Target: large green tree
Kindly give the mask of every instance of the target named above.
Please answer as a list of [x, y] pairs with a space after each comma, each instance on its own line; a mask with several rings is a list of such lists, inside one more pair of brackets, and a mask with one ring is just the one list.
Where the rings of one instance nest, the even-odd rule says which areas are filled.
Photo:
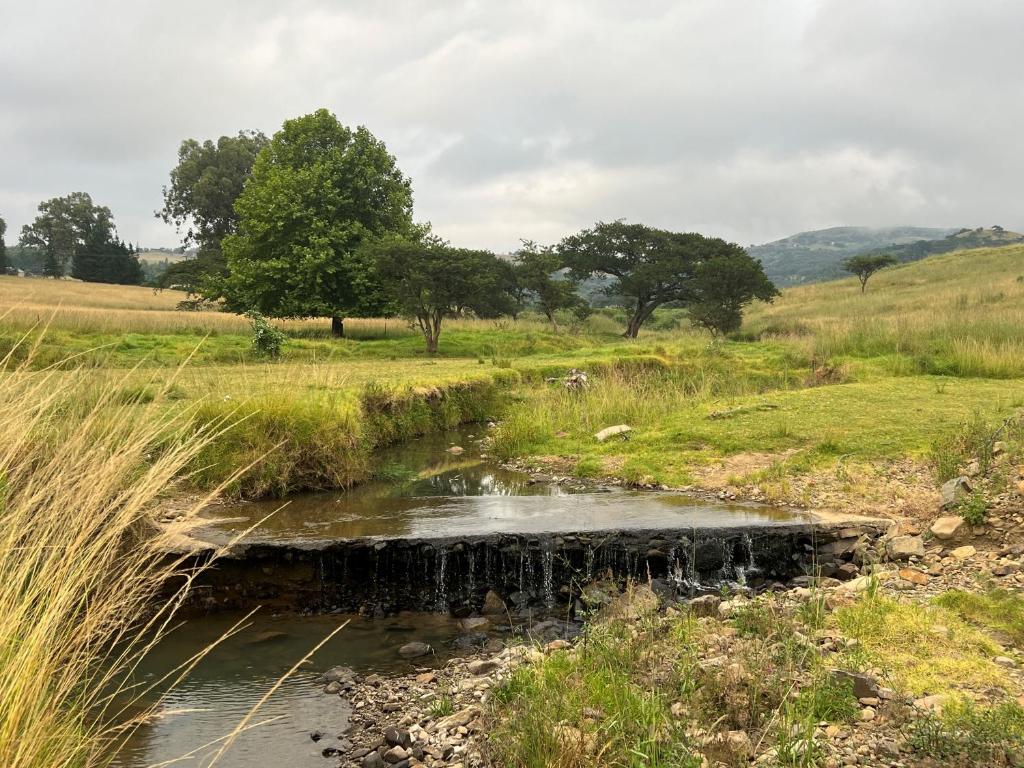
[[164, 206], [155, 215], [183, 231], [185, 246], [197, 246], [197, 257], [172, 264], [158, 280], [160, 287], [173, 287], [213, 297], [218, 293], [218, 281], [228, 273], [221, 246], [224, 237], [236, 231], [238, 219], [235, 203], [251, 173], [255, 158], [269, 140], [263, 133], [256, 131], [241, 131], [235, 136], [221, 136], [217, 141], [188, 139], [182, 142], [178, 151], [178, 163], [170, 174], [170, 184], [163, 188]]
[[71, 263], [77, 250], [82, 247], [87, 236], [98, 238], [108, 242], [113, 236], [113, 218], [109, 208], [94, 204], [90, 195], [82, 192], [76, 192], [63, 197], [56, 197], [42, 202], [38, 207], [38, 214], [32, 223], [23, 226], [20, 239], [22, 245], [42, 247], [45, 258], [43, 274], [53, 277], [63, 277]]
[[491, 252], [453, 247], [438, 238], [430, 236], [410, 237], [387, 237], [365, 250], [372, 258], [373, 270], [392, 309], [415, 324], [423, 335], [428, 353], [436, 353], [444, 318], [460, 316], [495, 317], [509, 313], [512, 307], [507, 265]]
[[136, 249], [116, 236], [105, 236], [100, 232], [91, 232], [86, 234], [84, 241], [76, 250], [72, 263], [71, 273], [74, 278], [90, 282], [136, 285], [143, 283], [144, 273]]
[[273, 317], [331, 317], [334, 333], [343, 333], [342, 317], [381, 313], [386, 301], [365, 260], [360, 245], [391, 233], [412, 232], [412, 187], [385, 146], [364, 127], [353, 129], [344, 126], [324, 108], [312, 114], [287, 121], [257, 156], [251, 176], [235, 204], [238, 221], [237, 232], [224, 238], [222, 246], [230, 274], [224, 282], [224, 295], [229, 307], [241, 311], [254, 309]]
[[738, 245], [727, 244], [723, 247], [719, 245], [709, 249], [709, 257], [702, 259], [696, 267], [688, 311], [691, 324], [709, 330], [714, 337], [737, 331], [741, 327], [743, 309], [755, 299], [770, 302], [778, 295], [778, 290], [765, 274], [761, 264]]
[[603, 291], [626, 300], [630, 312], [624, 337], [636, 338], [642, 326], [658, 307], [666, 305], [690, 307], [700, 305], [704, 313], [728, 303], [733, 304], [746, 293], [731, 285], [727, 274], [734, 274], [739, 264], [749, 262], [746, 268], [756, 273], [761, 271], [760, 264], [751, 258], [740, 246], [696, 233], [677, 233], [637, 224], [616, 221], [608, 223], [599, 222], [592, 228], [566, 238], [558, 246], [559, 252], [574, 278], [583, 280], [596, 274], [614, 279]]
[[532, 301], [548, 320], [554, 332], [558, 333], [556, 314], [559, 310], [572, 309], [584, 309], [586, 302], [577, 292], [578, 282], [569, 275], [561, 274], [564, 266], [561, 257], [553, 247], [539, 245], [531, 241], [523, 241], [522, 247], [514, 254], [514, 277], [517, 292], [521, 292], [520, 301]]

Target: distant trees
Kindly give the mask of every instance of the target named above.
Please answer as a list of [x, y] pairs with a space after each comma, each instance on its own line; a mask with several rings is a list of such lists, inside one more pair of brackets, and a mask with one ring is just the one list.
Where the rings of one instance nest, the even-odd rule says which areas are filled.
[[862, 294], [865, 290], [867, 282], [872, 275], [881, 270], [897, 263], [895, 258], [888, 254], [865, 254], [847, 258], [841, 264], [844, 270], [857, 276], [860, 282]]
[[163, 188], [164, 206], [155, 215], [180, 229], [185, 228], [184, 237], [185, 245], [197, 245], [197, 257], [172, 264], [160, 277], [157, 283], [162, 287], [177, 287], [192, 293], [217, 294], [216, 281], [226, 276], [227, 268], [221, 247], [223, 239], [236, 231], [238, 220], [235, 203], [251, 173], [257, 154], [269, 141], [260, 131], [241, 131], [235, 136], [221, 136], [217, 141], [188, 139], [181, 143], [178, 153], [178, 163], [170, 174], [170, 185]]
[[540, 246], [532, 241], [523, 241], [522, 247], [514, 254], [513, 273], [518, 302], [532, 301], [548, 320], [554, 332], [559, 333], [555, 314], [561, 310], [583, 310], [588, 305], [577, 292], [579, 282], [568, 275], [561, 275], [564, 265], [556, 249], [550, 246]]
[[636, 338], [643, 324], [660, 305], [686, 306], [697, 310], [698, 324], [718, 330], [735, 324], [736, 314], [754, 298], [775, 296], [774, 288], [764, 275], [761, 265], [736, 244], [694, 233], [676, 233], [641, 225], [617, 221], [608, 223], [600, 222], [593, 227], [561, 240], [558, 250], [574, 278], [583, 279], [595, 274], [603, 274], [615, 279], [605, 290], [628, 300], [630, 313], [624, 337]]
[[512, 308], [507, 272], [502, 261], [491, 252], [454, 247], [438, 238], [428, 235], [414, 237], [388, 237], [366, 248], [375, 266], [374, 270], [392, 310], [407, 318], [416, 325], [423, 335], [428, 353], [436, 353], [444, 318], [470, 314], [480, 317], [497, 317], [509, 313]]
[[8, 266], [6, 256], [6, 245], [5, 243], [6, 223], [2, 217], [0, 217], [0, 275], [5, 274]]
[[412, 187], [385, 146], [364, 127], [346, 128], [325, 108], [314, 113], [288, 121], [259, 152], [247, 183], [235, 202], [236, 231], [222, 238], [222, 247], [229, 273], [221, 284], [228, 308], [244, 311], [252, 308], [272, 317], [331, 317], [334, 333], [343, 334], [343, 316], [380, 314], [384, 308], [383, 288], [372, 279], [373, 270], [360, 253], [363, 243], [394, 233], [412, 233]]
[[81, 191], [44, 201], [38, 207], [39, 212], [32, 223], [22, 228], [20, 241], [23, 246], [34, 246], [43, 250], [43, 274], [52, 277], [64, 277], [70, 265], [72, 275], [80, 279], [104, 282], [138, 284], [142, 279], [142, 270], [134, 250], [117, 237], [112, 215], [108, 207], [94, 204], [90, 195]]

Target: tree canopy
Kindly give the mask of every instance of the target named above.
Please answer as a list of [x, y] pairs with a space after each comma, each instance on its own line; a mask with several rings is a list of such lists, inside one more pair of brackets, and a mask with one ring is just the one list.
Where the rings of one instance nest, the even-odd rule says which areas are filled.
[[577, 294], [578, 282], [570, 276], [558, 274], [563, 268], [562, 258], [554, 248], [549, 246], [541, 246], [531, 241], [523, 241], [522, 247], [514, 255], [514, 276], [516, 288], [520, 293], [519, 300], [531, 300], [551, 323], [554, 332], [559, 332], [555, 312], [565, 309], [583, 309], [587, 303]]
[[160, 286], [181, 288], [191, 293], [217, 294], [216, 279], [224, 277], [227, 270], [221, 247], [222, 239], [236, 230], [238, 219], [235, 203], [251, 173], [256, 157], [269, 140], [263, 133], [256, 131], [241, 131], [235, 136], [221, 136], [217, 141], [188, 139], [181, 143], [178, 153], [178, 163], [170, 174], [170, 185], [163, 188], [164, 207], [155, 214], [164, 221], [184, 230], [184, 243], [198, 246], [196, 257], [171, 265], [159, 280]]
[[845, 259], [842, 263], [843, 269], [857, 276], [860, 282], [862, 294], [865, 290], [867, 282], [871, 276], [882, 269], [897, 263], [895, 258], [888, 254], [864, 254]]
[[467, 315], [482, 317], [496, 317], [511, 312], [512, 306], [508, 266], [490, 251], [456, 248], [435, 237], [427, 235], [416, 237], [388, 237], [368, 247], [366, 252], [371, 254], [375, 272], [394, 311], [412, 321], [422, 332], [429, 354], [437, 351], [443, 320], [448, 317]]
[[43, 273], [47, 276], [64, 277], [70, 265], [72, 275], [80, 279], [104, 282], [141, 283], [142, 272], [134, 249], [128, 247], [117, 237], [112, 214], [108, 207], [95, 204], [88, 193], [76, 192], [69, 195], [44, 201], [38, 207], [39, 212], [32, 224], [23, 226], [20, 241], [22, 245], [39, 247], [44, 253]]
[[5, 243], [6, 223], [2, 217], [0, 217], [0, 275], [4, 274], [8, 266], [6, 256], [6, 245]]
[[346, 128], [326, 109], [287, 121], [256, 157], [251, 176], [236, 201], [237, 231], [224, 237], [222, 245], [229, 273], [222, 286], [228, 306], [242, 311], [253, 309], [272, 317], [334, 317], [336, 326], [344, 315], [379, 314], [384, 309], [382, 290], [369, 278], [371, 271], [359, 253], [363, 242], [392, 233], [406, 233], [412, 230], [412, 187], [385, 146], [364, 127]]
[[751, 257], [739, 245], [725, 248], [715, 247], [710, 258], [702, 259], [695, 270], [693, 295], [688, 311], [691, 323], [708, 330], [715, 336], [727, 334], [737, 330], [741, 327], [743, 308], [755, 299], [770, 302], [779, 292], [765, 274], [759, 261]]
[[701, 265], [710, 262], [729, 266], [734, 272], [744, 260], [750, 262], [749, 271], [763, 275], [761, 268], [741, 247], [718, 238], [709, 238], [697, 233], [675, 233], [642, 225], [616, 221], [597, 223], [594, 227], [563, 239], [557, 249], [573, 277], [581, 280], [598, 273], [614, 279], [604, 292], [622, 297], [627, 301], [630, 314], [624, 336], [635, 339], [643, 324], [660, 305], [692, 306], [702, 303], [705, 316], [717, 297], [729, 297], [732, 302], [744, 294], [725, 282], [712, 280], [714, 267]]

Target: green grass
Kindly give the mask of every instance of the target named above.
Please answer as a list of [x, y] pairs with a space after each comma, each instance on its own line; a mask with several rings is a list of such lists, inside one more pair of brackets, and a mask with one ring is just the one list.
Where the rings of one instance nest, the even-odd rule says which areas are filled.
[[1004, 641], [1020, 649], [1024, 646], [1024, 595], [1003, 589], [994, 589], [981, 593], [971, 593], [960, 590], [950, 590], [936, 599], [937, 604], [954, 613], [967, 622], [993, 632]]

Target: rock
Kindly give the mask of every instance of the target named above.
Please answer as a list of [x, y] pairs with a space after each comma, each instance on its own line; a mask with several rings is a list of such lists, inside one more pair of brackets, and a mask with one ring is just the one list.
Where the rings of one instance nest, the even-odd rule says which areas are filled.
[[546, 653], [550, 653], [554, 651], [567, 649], [571, 648], [571, 643], [564, 639], [556, 639], [549, 642], [544, 646], [544, 650]]
[[435, 682], [437, 678], [435, 672], [429, 671], [416, 675], [415, 680], [417, 683], [424, 684], [429, 684]]
[[392, 746], [399, 746], [407, 750], [411, 748], [412, 743], [412, 739], [409, 731], [399, 729], [395, 727], [388, 727], [384, 733], [384, 739], [387, 745]]
[[872, 582], [872, 576], [860, 576], [842, 584], [839, 589], [845, 592], [859, 593], [867, 590]]
[[323, 683], [353, 681], [355, 674], [351, 668], [344, 666], [336, 666], [329, 669], [317, 678], [317, 682]]
[[479, 708], [475, 706], [470, 706], [437, 721], [434, 725], [435, 730], [439, 732], [443, 732], [466, 725], [474, 719], [479, 713]]
[[563, 724], [556, 724], [553, 729], [553, 734], [563, 751], [573, 754], [593, 752], [596, 745], [596, 737], [571, 726]]
[[484, 602], [481, 611], [482, 615], [501, 615], [507, 613], [506, 605], [498, 593], [493, 590], [488, 590], [485, 596]]
[[383, 768], [387, 765], [381, 755], [376, 751], [371, 751], [364, 756], [361, 762], [361, 768]]
[[855, 563], [842, 563], [836, 570], [835, 575], [837, 579], [844, 581], [852, 580], [858, 576], [860, 572], [860, 568]]
[[973, 557], [977, 552], [976, 547], [969, 545], [958, 547], [950, 551], [950, 555], [958, 560], [964, 560]]
[[462, 630], [469, 631], [475, 630], [490, 625], [490, 620], [485, 617], [479, 616], [481, 617], [468, 617], [460, 620], [459, 625]]
[[322, 757], [328, 758], [333, 757], [337, 757], [342, 754], [342, 750], [338, 748], [334, 747], [325, 747], [321, 753]]
[[897, 536], [889, 540], [886, 544], [886, 551], [889, 557], [894, 560], [906, 560], [913, 556], [922, 557], [925, 555], [924, 543], [920, 536]]
[[419, 641], [415, 641], [406, 644], [401, 647], [398, 652], [403, 658], [417, 658], [431, 654], [434, 651], [430, 645]]
[[399, 745], [395, 745], [384, 753], [383, 760], [387, 763], [396, 764], [409, 759], [411, 755], [406, 749]]
[[919, 710], [932, 712], [936, 714], [941, 714], [944, 702], [946, 698], [943, 694], [936, 694], [915, 699], [912, 705]]
[[621, 424], [602, 429], [595, 434], [595, 439], [602, 442], [613, 436], [622, 435], [626, 434], [632, 431], [631, 427], [625, 424]]
[[712, 617], [717, 616], [718, 606], [722, 601], [719, 596], [712, 594], [708, 594], [690, 600], [688, 604], [690, 610], [696, 617]]
[[926, 586], [930, 580], [928, 576], [924, 573], [915, 569], [909, 568], [899, 569], [898, 574], [900, 578], [915, 585], [922, 586]]
[[966, 476], [959, 476], [947, 481], [941, 486], [940, 491], [943, 507], [947, 508], [956, 504], [964, 495], [968, 494], [973, 490], [969, 480]]
[[1007, 452], [1007, 446], [1005, 441], [995, 441], [992, 446], [991, 453], [992, 457], [997, 457]]
[[860, 720], [865, 722], [874, 720], [876, 716], [876, 710], [872, 707], [868, 706], [863, 708], [860, 712], [859, 716]]
[[967, 523], [961, 516], [944, 516], [936, 519], [930, 528], [931, 534], [936, 538], [942, 540], [948, 540], [953, 539], [967, 532]]
[[1016, 662], [1012, 658], [1004, 656], [998, 656], [993, 659], [995, 664], [1008, 668], [1012, 668], [1016, 666]]
[[473, 675], [478, 676], [485, 675], [500, 668], [500, 662], [493, 660], [475, 660], [469, 662], [466, 667], [468, 672]]
[[853, 693], [856, 698], [880, 698], [880, 689], [877, 681], [873, 676], [860, 673], [854, 673], [838, 669], [834, 669], [830, 672], [838, 682], [849, 681], [853, 683]]
[[649, 616], [657, 611], [660, 603], [659, 598], [648, 585], [639, 585], [628, 589], [622, 594], [612, 599], [610, 603], [602, 609], [600, 619], [604, 621], [611, 620], [623, 620], [629, 622], [634, 622], [645, 616]]
[[731, 753], [740, 760], [745, 761], [752, 755], [754, 747], [749, 736], [745, 731], [739, 730], [731, 730], [725, 733], [725, 743]]
[[464, 452], [464, 448], [458, 445], [454, 445], [447, 449], [447, 452], [452, 455], [459, 455]]
[[258, 633], [252, 637], [245, 640], [245, 644], [250, 645], [255, 645], [267, 643], [283, 639], [288, 637], [287, 633], [283, 631], [273, 630], [268, 630]]

